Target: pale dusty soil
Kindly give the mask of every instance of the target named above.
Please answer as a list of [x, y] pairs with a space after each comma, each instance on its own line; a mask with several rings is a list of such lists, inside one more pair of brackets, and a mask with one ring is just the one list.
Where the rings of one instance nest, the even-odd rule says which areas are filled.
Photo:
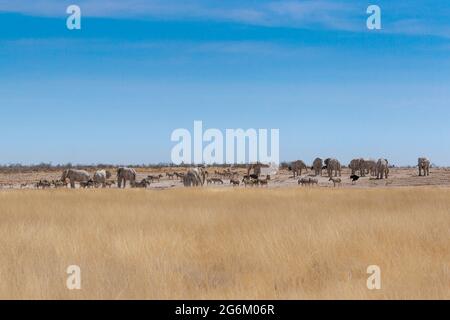
[[[425, 186], [446, 187], [450, 186], [450, 168], [435, 168], [431, 170], [430, 176], [426, 177], [419, 177], [417, 168], [391, 168], [389, 179], [379, 180], [373, 177], [363, 177], [353, 185], [350, 179], [350, 169], [343, 169], [342, 176], [342, 183], [341, 188], [363, 188], [386, 187], [400, 187]], [[61, 172], [55, 171], [49, 172], [43, 171], [41, 172], [11, 173], [13, 174], [0, 173], [0, 189], [32, 189], [36, 187], [33, 185], [41, 179], [52, 180], [57, 180], [61, 177]], [[185, 172], [186, 169], [163, 168], [159, 170], [155, 169], [138, 169], [138, 181], [149, 175], [163, 174], [164, 176], [160, 182], [156, 182], [151, 184], [147, 189], [164, 189], [182, 187], [181, 181], [177, 179], [170, 179], [164, 175], [167, 172]], [[298, 187], [297, 178], [293, 179], [292, 172], [285, 170], [280, 170], [277, 175], [272, 176], [268, 188]], [[224, 181], [223, 185], [218, 184], [206, 186], [209, 188], [231, 188], [229, 178], [225, 178], [214, 175], [215, 168], [208, 168], [211, 177], [218, 177]], [[319, 177], [319, 187], [333, 187], [332, 182], [325, 176]], [[242, 180], [242, 176], [246, 173], [244, 169], [239, 169], [239, 179]], [[303, 173], [302, 177], [309, 176], [314, 176], [309, 169], [307, 173]], [[112, 179], [116, 179], [114, 173]], [[239, 188], [245, 188], [242, 184]], [[116, 172], [112, 168], [111, 172]], [[23, 184], [28, 184], [25, 186], [20, 186]], [[218, 170], [223, 171], [223, 169]]]

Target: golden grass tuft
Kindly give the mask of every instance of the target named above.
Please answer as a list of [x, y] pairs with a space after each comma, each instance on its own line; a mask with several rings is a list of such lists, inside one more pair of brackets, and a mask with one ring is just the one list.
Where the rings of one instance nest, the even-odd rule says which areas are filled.
[[[307, 189], [181, 189], [162, 191], [134, 190], [39, 190], [0, 192], [0, 298], [7, 299], [318, 299], [450, 299], [450, 189], [431, 188], [355, 190]], [[69, 291], [66, 287], [66, 267], [73, 264], [80, 265], [82, 272], [82, 290]], [[381, 266], [382, 290], [368, 291], [366, 268], [370, 265]]]

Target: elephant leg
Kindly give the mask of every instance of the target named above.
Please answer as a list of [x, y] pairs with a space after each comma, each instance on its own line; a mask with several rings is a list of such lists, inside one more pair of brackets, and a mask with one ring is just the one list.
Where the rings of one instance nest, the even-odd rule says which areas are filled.
[[73, 190], [75, 187], [75, 181], [74, 180], [70, 180], [70, 185]]

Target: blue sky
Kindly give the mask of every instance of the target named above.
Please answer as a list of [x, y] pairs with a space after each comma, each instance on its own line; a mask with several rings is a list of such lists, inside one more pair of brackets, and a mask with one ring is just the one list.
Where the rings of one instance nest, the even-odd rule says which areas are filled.
[[[450, 15], [450, 3], [446, 1], [330, 1], [326, 0], [258, 1], [143, 1], [64, 1], [58, 0], [12, 1], [0, 0], [0, 102], [2, 137], [0, 141], [0, 163], [114, 163], [131, 164], [168, 162], [173, 144], [169, 136], [175, 128], [192, 129], [194, 120], [202, 120], [205, 128], [280, 128], [280, 160], [303, 159], [310, 162], [316, 157], [336, 156], [345, 163], [355, 157], [384, 157], [399, 165], [414, 164], [418, 156], [425, 155], [438, 165], [450, 165]], [[66, 27], [66, 7], [74, 2], [82, 9], [82, 30], [69, 31]], [[382, 12], [382, 30], [371, 31], [366, 28], [366, 8], [371, 4], [380, 5]]]

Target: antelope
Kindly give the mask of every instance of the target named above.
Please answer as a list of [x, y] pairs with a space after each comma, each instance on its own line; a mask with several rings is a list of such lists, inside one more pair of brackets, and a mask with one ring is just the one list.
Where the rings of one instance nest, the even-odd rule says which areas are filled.
[[87, 180], [89, 181], [81, 181], [80, 183], [80, 187], [83, 188], [90, 188], [94, 187], [95, 184], [93, 180], [91, 179]]
[[230, 179], [230, 184], [234, 185], [232, 186], [235, 187], [233, 186], [238, 186], [240, 185], [240, 181], [237, 179]]
[[163, 177], [164, 176], [160, 174], [155, 176], [151, 175], [149, 175], [148, 174], [147, 179], [152, 182], [156, 180], [157, 181], [159, 182], [161, 180], [159, 179]]
[[143, 179], [139, 182], [135, 182], [135, 185], [134, 183], [133, 188], [147, 188], [148, 185], [150, 185], [150, 181], [146, 180], [148, 179]]
[[311, 178], [303, 177], [298, 180], [298, 184], [303, 186], [304, 185], [318, 185], [318, 179], [316, 178]]
[[258, 180], [247, 177], [244, 177], [242, 181], [244, 184], [246, 188], [248, 184], [249, 185], [254, 186], [252, 185], [258, 184]]
[[106, 181], [105, 184], [107, 187], [111, 188], [111, 186], [116, 184], [116, 182], [114, 181]]
[[178, 179], [182, 179], [184, 177], [184, 173], [182, 173], [174, 172], [174, 177], [175, 175]]
[[60, 180], [53, 180], [52, 183], [53, 184], [55, 188], [63, 187], [67, 187], [68, 183], [64, 181]]
[[219, 178], [208, 178], [207, 180], [207, 184], [213, 183], [216, 184], [216, 183], [223, 184], [223, 180]]
[[258, 178], [257, 181], [258, 184], [262, 186], [263, 185], [268, 186], [268, 183], [270, 179], [270, 175], [267, 175], [265, 179]]
[[166, 172], [166, 176], [170, 179], [173, 179], [174, 177], [174, 173], [172, 173]]
[[38, 184], [37, 182], [36, 184], [36, 188], [43, 188], [41, 189], [49, 188], [51, 187], [51, 183], [47, 180], [39, 180]]
[[335, 188], [336, 186], [337, 185], [341, 185], [342, 181], [341, 178], [335, 177], [330, 177], [329, 181], [332, 181], [334, 186]]

